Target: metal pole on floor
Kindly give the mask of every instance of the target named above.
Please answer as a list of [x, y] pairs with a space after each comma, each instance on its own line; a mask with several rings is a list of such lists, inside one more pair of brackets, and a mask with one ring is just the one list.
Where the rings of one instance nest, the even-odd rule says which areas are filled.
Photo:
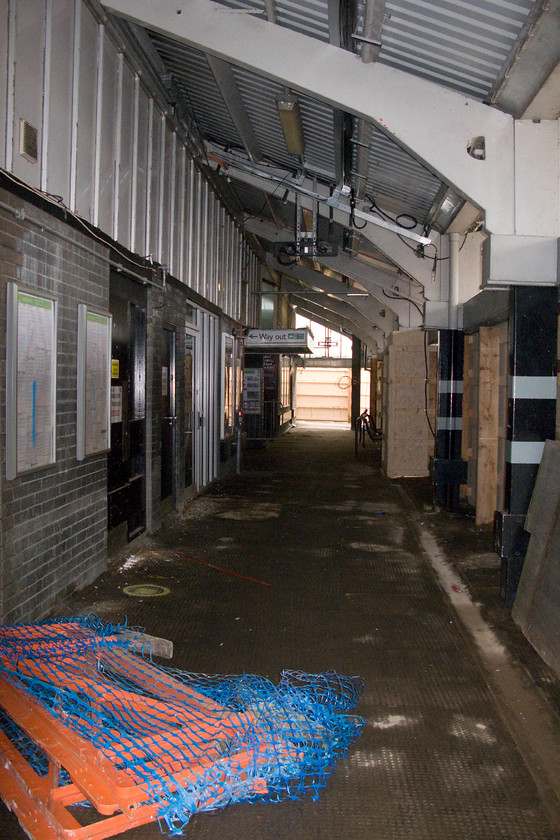
[[362, 345], [361, 340], [354, 335], [352, 338], [352, 375], [351, 398], [351, 428], [355, 428], [356, 421], [360, 414], [361, 373], [361, 367]]

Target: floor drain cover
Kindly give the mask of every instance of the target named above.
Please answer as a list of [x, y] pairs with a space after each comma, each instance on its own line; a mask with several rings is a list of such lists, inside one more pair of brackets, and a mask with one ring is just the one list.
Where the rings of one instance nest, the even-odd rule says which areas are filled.
[[133, 597], [155, 597], [169, 594], [170, 590], [169, 588], [159, 585], [145, 583], [147, 584], [140, 584], [124, 587], [122, 591], [127, 595]]

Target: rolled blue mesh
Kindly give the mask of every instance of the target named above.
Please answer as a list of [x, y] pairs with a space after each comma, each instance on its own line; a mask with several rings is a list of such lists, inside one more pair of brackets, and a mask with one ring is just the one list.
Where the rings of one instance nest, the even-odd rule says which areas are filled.
[[[0, 627], [0, 677], [23, 691], [48, 710], [51, 715], [91, 743], [138, 787], [138, 803], [157, 803], [159, 816], [171, 834], [180, 834], [193, 813], [221, 808], [230, 803], [246, 801], [278, 801], [310, 795], [315, 799], [340, 758], [359, 735], [365, 721], [347, 712], [356, 704], [364, 687], [361, 678], [341, 676], [332, 671], [320, 674], [284, 671], [277, 685], [257, 675], [204, 675], [153, 664], [148, 646], [141, 655], [128, 651], [131, 643], [122, 626], [104, 624], [95, 615], [13, 627]], [[44, 759], [5, 715], [0, 717], [0, 726], [10, 738], [18, 738], [17, 749], [44, 771]]]

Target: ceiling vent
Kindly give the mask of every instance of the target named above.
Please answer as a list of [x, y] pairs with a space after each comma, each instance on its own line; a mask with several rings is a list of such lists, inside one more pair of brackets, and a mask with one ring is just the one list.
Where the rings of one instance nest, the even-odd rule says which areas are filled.
[[32, 163], [37, 163], [38, 159], [38, 130], [24, 119], [20, 119], [20, 123], [19, 150], [21, 155], [27, 160]]

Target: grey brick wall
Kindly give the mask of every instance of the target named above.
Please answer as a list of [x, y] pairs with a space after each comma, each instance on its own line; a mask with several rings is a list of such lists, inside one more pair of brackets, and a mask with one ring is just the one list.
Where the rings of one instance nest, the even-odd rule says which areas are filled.
[[[2, 559], [0, 571], [0, 621], [7, 623], [33, 620], [49, 613], [58, 594], [88, 584], [106, 567], [107, 480], [105, 455], [92, 456], [79, 463], [76, 459], [76, 409], [77, 309], [79, 302], [100, 310], [108, 310], [109, 272], [106, 247], [7, 192], [0, 190], [0, 202], [25, 210], [25, 218], [17, 218], [10, 211], [0, 208], [0, 379], [1, 383], [0, 446], [0, 547]], [[11, 279], [23, 287], [48, 293], [58, 300], [56, 440], [56, 463], [48, 468], [21, 475], [10, 481], [5, 478], [6, 286]]]

